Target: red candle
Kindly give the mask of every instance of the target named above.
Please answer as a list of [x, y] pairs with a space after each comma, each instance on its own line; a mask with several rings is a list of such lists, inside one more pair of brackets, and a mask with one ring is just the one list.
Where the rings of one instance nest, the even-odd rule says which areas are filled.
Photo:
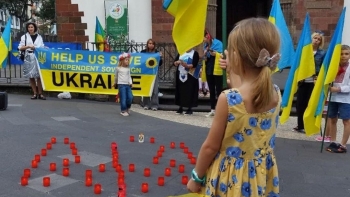
[[118, 164], [118, 162], [117, 161], [113, 161], [112, 163], [113, 165], [112, 166], [113, 168], [117, 168]]
[[63, 161], [63, 166], [67, 166], [65, 167], [69, 166], [69, 159], [68, 158], [64, 158]]
[[86, 170], [86, 177], [92, 177], [92, 170]]
[[50, 186], [50, 177], [43, 177], [43, 186], [46, 187]]
[[74, 141], [73, 143], [72, 141], [70, 144], [70, 149], [72, 149], [76, 148], [75, 145]]
[[188, 152], [188, 147], [184, 147], [183, 150], [183, 152], [187, 154]]
[[36, 160], [32, 160], [32, 168], [37, 168], [37, 161]]
[[184, 173], [185, 169], [185, 166], [182, 164], [180, 164], [179, 167], [179, 171], [180, 173]]
[[114, 153], [116, 154], [112, 154], [114, 155], [112, 157], [113, 161], [118, 161], [118, 153]]
[[50, 163], [50, 171], [56, 171], [56, 163]]
[[180, 142], [180, 147], [182, 150], [185, 146], [185, 143], [184, 142]]
[[105, 172], [105, 164], [99, 164], [99, 172]]
[[72, 151], [72, 155], [77, 155], [78, 150], [75, 148], [71, 149]]
[[123, 184], [120, 184], [119, 187], [119, 191], [123, 192], [125, 196], [126, 194], [125, 195], [126, 191], [126, 186], [123, 182]]
[[150, 168], [145, 168], [144, 171], [144, 175], [145, 177], [149, 177], [151, 172], [150, 173]]
[[126, 196], [125, 192], [121, 191], [118, 191], [118, 195], [116, 196], [121, 197], [126, 197]]
[[157, 157], [162, 157], [162, 151], [158, 151], [157, 153]]
[[187, 185], [188, 181], [188, 176], [182, 176], [182, 183], [183, 185]]
[[134, 142], [134, 136], [130, 136], [129, 138], [130, 142]]
[[192, 158], [192, 152], [188, 152], [187, 154], [189, 160], [190, 159]]
[[47, 153], [46, 149], [41, 149], [41, 156], [46, 156], [47, 154]]
[[112, 142], [111, 145], [111, 150], [116, 150], [117, 146], [117, 143], [116, 142]]
[[69, 168], [63, 168], [63, 174], [62, 172], [63, 176], [69, 176]]
[[155, 138], [153, 137], [150, 138], [150, 143], [155, 143]]
[[175, 148], [175, 142], [171, 142], [170, 144], [170, 148], [173, 149]]
[[196, 164], [196, 158], [194, 157], [192, 157], [190, 161], [191, 164]]
[[160, 146], [160, 151], [163, 152], [165, 151], [165, 146], [161, 145], [163, 146]]
[[153, 164], [158, 164], [158, 157], [153, 157]]
[[40, 155], [35, 155], [35, 160], [38, 162], [40, 162]]
[[124, 174], [125, 174], [123, 170], [121, 170], [118, 174], [118, 178], [123, 178], [124, 180]]
[[118, 152], [117, 151], [116, 149], [112, 149], [112, 151], [111, 149], [112, 155]]
[[30, 169], [26, 168], [28, 169], [24, 169], [24, 176], [22, 177], [30, 178], [31, 174], [31, 173]]
[[122, 165], [120, 164], [118, 164], [116, 170], [116, 172], [120, 172], [122, 169]]
[[92, 184], [92, 177], [86, 177], [85, 184], [87, 187], [91, 186]]
[[129, 172], [134, 172], [135, 170], [135, 166], [132, 162], [130, 165], [129, 163]]
[[47, 149], [50, 150], [52, 149], [52, 144], [51, 143], [47, 143], [46, 146]]
[[55, 137], [51, 137], [51, 142], [52, 144], [56, 144], [56, 138]]
[[118, 185], [124, 184], [124, 178], [120, 177], [118, 179]]
[[176, 160], [175, 159], [171, 159], [170, 162], [170, 167], [175, 167], [176, 165]]
[[75, 157], [75, 163], [80, 163], [80, 157], [81, 156], [77, 155]]
[[28, 178], [26, 177], [21, 177], [21, 185], [24, 186], [28, 185]]
[[141, 190], [143, 193], [147, 193], [148, 191], [148, 183], [142, 183]]
[[164, 177], [158, 177], [158, 185], [160, 186], [164, 186]]
[[171, 176], [171, 169], [170, 168], [166, 168], [165, 171], [165, 176]]
[[95, 184], [94, 189], [94, 193], [97, 194], [101, 194], [101, 185], [99, 184]]
[[69, 144], [69, 138], [67, 137], [65, 138], [64, 139], [64, 144]]

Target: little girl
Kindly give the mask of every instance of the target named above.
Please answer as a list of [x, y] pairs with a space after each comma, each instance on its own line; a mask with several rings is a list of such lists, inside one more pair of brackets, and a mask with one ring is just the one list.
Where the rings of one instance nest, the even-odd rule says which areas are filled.
[[186, 186], [190, 192], [199, 192], [201, 196], [240, 197], [249, 197], [268, 196], [279, 197], [279, 184], [278, 171], [274, 154], [276, 129], [279, 119], [279, 108], [281, 100], [279, 88], [272, 83], [271, 72], [275, 69], [280, 58], [279, 51], [280, 42], [279, 33], [275, 26], [266, 19], [258, 18], [251, 18], [239, 22], [231, 32], [228, 39], [227, 63], [229, 67], [229, 73], [238, 75], [241, 80], [239, 84], [231, 84], [234, 88], [224, 91], [220, 94], [211, 128], [199, 152], [196, 165], [191, 174], [191, 179]]
[[117, 84], [118, 86], [121, 111], [121, 115], [125, 116], [129, 116], [130, 112], [130, 108], [132, 103], [133, 97], [132, 90], [131, 92], [132, 85], [132, 81], [130, 72], [129, 63], [130, 54], [126, 53], [122, 53], [119, 57], [119, 62], [117, 68], [116, 66], [115, 75], [114, 88]]

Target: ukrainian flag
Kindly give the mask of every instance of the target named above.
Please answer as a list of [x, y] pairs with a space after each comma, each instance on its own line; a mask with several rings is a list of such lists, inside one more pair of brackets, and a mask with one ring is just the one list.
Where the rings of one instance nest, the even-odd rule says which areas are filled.
[[10, 51], [12, 50], [11, 33], [11, 17], [9, 17], [9, 19], [6, 25], [3, 34], [2, 32], [2, 36], [0, 39], [0, 68], [5, 68], [7, 65], [7, 63], [9, 52]]
[[281, 42], [280, 49], [281, 58], [278, 64], [277, 70], [281, 70], [292, 65], [294, 56], [294, 47], [292, 39], [290, 34], [280, 5], [280, 1], [278, 0], [274, 0], [270, 14], [269, 19], [269, 21], [275, 25], [279, 31], [280, 35]]
[[206, 16], [207, 10], [208, 0], [164, 0], [163, 4], [163, 8], [170, 14], [175, 17], [175, 21], [173, 25], [172, 37], [177, 47], [179, 54], [183, 54], [188, 50], [198, 45], [203, 42], [205, 26]]
[[[95, 42], [98, 43], [104, 43], [105, 39], [105, 34], [101, 24], [100, 23], [97, 16], [96, 17], [95, 37]], [[96, 44], [98, 51], [104, 51], [104, 44]]]
[[341, 53], [342, 32], [343, 32], [344, 23], [346, 8], [344, 8], [341, 14], [333, 36], [324, 59], [314, 88], [306, 110], [304, 114], [304, 124], [306, 135], [310, 136], [319, 132], [320, 130], [323, 109], [328, 92], [329, 85], [334, 81], [338, 71], [340, 61]]
[[282, 104], [281, 103], [283, 110], [280, 119], [281, 124], [284, 124], [289, 118], [293, 101], [294, 95], [297, 91], [298, 87], [298, 82], [307, 78], [315, 74], [315, 64], [313, 50], [311, 37], [310, 20], [309, 14], [307, 13], [304, 23], [304, 26], [301, 34], [293, 63], [290, 70], [288, 78], [286, 82], [285, 88], [283, 93]]

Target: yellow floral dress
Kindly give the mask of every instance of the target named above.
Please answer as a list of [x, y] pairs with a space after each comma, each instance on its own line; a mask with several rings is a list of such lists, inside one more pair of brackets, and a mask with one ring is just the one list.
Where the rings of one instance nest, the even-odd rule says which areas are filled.
[[275, 134], [279, 119], [279, 115], [281, 98], [279, 88], [275, 85], [275, 89], [278, 93], [279, 97], [279, 101], [277, 107], [263, 113], [252, 114], [247, 112], [241, 95], [237, 89], [233, 89], [224, 91], [227, 99], [229, 111], [225, 133], [220, 150], [215, 157], [206, 174], [206, 183], [202, 186], [201, 194], [207, 197], [279, 197], [279, 184], [278, 171], [275, 156], [273, 150], [275, 146]]

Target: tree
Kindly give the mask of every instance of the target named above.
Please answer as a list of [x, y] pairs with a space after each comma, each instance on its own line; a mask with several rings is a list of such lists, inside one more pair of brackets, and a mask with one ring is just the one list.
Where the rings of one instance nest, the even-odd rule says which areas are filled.
[[23, 28], [23, 24], [28, 21], [32, 19], [31, 14], [29, 17], [27, 11], [28, 10], [28, 6], [33, 6], [33, 0], [0, 0], [0, 8], [2, 8], [8, 10], [10, 15], [13, 16], [14, 16], [20, 19], [20, 27]]
[[41, 5], [39, 13], [36, 15], [39, 17], [44, 21], [48, 21], [51, 24], [55, 23], [55, 15], [56, 17], [55, 10], [55, 0], [42, 0], [42, 5]]

